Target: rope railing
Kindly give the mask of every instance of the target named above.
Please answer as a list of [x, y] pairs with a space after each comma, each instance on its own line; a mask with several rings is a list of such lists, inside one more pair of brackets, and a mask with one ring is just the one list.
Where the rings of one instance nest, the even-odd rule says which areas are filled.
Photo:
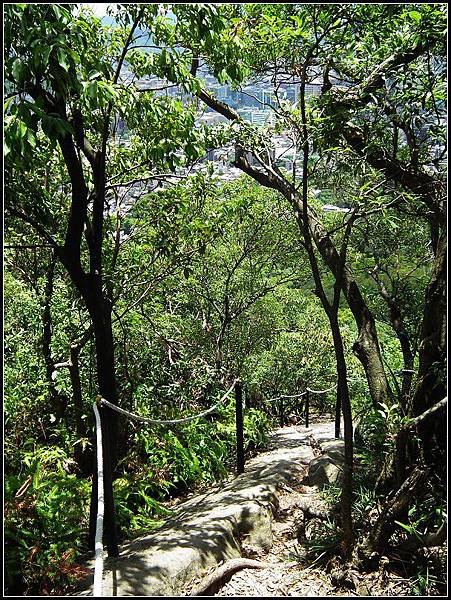
[[[96, 522], [95, 543], [94, 579], [93, 592], [93, 597], [102, 597], [102, 587], [104, 562], [103, 547], [104, 497], [103, 455], [102, 442], [101, 420], [98, 407], [102, 406], [107, 407], [116, 412], [130, 419], [144, 423], [160, 425], [180, 424], [195, 420], [205, 416], [213, 412], [227, 400], [234, 388], [239, 384], [236, 379], [225, 393], [213, 406], [197, 414], [177, 419], [155, 419], [143, 416], [130, 412], [115, 405], [99, 395], [93, 406], [95, 416], [96, 430], [97, 464], [97, 479], [98, 495], [97, 499], [98, 505]], [[298, 394], [290, 395], [283, 395], [265, 400], [265, 402], [272, 402], [286, 398], [299, 398], [309, 393], [316, 394], [324, 394], [337, 388], [337, 383], [333, 386], [324, 390], [315, 390], [308, 388], [304, 391]]]
[[130, 412], [115, 405], [105, 399], [100, 394], [97, 398], [98, 404], [102, 406], [106, 406], [114, 411], [127, 417], [144, 423], [155, 424], [177, 424], [191, 421], [202, 417], [216, 410], [220, 405], [224, 403], [234, 388], [236, 382], [234, 381], [229, 389], [221, 398], [217, 403], [208, 409], [200, 413], [179, 419], [167, 419], [169, 420], [153, 419], [148, 417], [144, 417]]
[[264, 402], [268, 403], [287, 398], [298, 398], [303, 396], [307, 394], [307, 392], [313, 393], [316, 394], [322, 394], [331, 391], [337, 387], [337, 383], [333, 386], [325, 390], [314, 390], [310, 388], [306, 388], [306, 390], [301, 393], [293, 395], [280, 395], [280, 396], [264, 400]]
[[[331, 391], [337, 388], [338, 383], [333, 385], [333, 386], [327, 389], [323, 390], [314, 390], [307, 387], [306, 390], [298, 394], [292, 395], [282, 395], [272, 398], [264, 400], [264, 402], [268, 403], [287, 398], [298, 398], [304, 396], [308, 392], [315, 394], [323, 394]], [[348, 382], [352, 383], [357, 382], [363, 382], [366, 380], [362, 379], [352, 378], [348, 378]]]
[[337, 384], [334, 384], [333, 386], [327, 389], [323, 390], [315, 390], [308, 388], [307, 388], [306, 392], [307, 391], [314, 394], [323, 394], [331, 391], [337, 388]]
[[293, 395], [283, 395], [265, 400], [267, 403], [276, 401], [281, 399], [288, 398], [296, 398], [301, 397], [307, 393], [307, 390], [299, 394]]
[[159, 420], [141, 416], [125, 410], [109, 402], [100, 395], [97, 396], [97, 400], [93, 407], [95, 416], [96, 428], [97, 466], [98, 505], [96, 522], [95, 545], [94, 579], [93, 590], [93, 597], [102, 597], [102, 587], [104, 560], [103, 553], [103, 532], [104, 510], [104, 494], [103, 461], [102, 436], [101, 421], [98, 406], [106, 406], [114, 411], [127, 417], [144, 423], [157, 424], [176, 424], [191, 421], [202, 417], [212, 412], [225, 402], [234, 388], [237, 381], [234, 381], [227, 391], [216, 404], [201, 413], [180, 419], [163, 420]]

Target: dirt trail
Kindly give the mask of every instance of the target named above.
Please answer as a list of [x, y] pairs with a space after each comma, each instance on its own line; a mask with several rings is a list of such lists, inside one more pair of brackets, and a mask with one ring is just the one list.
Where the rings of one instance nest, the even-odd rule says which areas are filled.
[[[281, 428], [272, 432], [268, 451], [252, 459], [247, 466], [250, 471], [260, 464], [273, 464], [274, 459], [288, 458], [291, 463], [291, 473], [286, 482], [278, 485], [278, 509], [271, 526], [273, 536], [271, 548], [267, 551], [249, 544], [244, 536], [241, 541], [242, 556], [272, 563], [271, 567], [257, 570], [245, 569], [233, 575], [215, 596], [251, 596], [262, 597], [285, 596], [320, 596], [335, 595], [337, 591], [327, 575], [313, 565], [302, 567], [304, 550], [297, 538], [298, 531], [302, 516], [301, 506], [309, 505], [313, 510], [321, 511], [328, 510], [315, 488], [308, 486], [308, 465], [315, 455], [314, 449], [318, 441], [334, 439], [334, 424], [330, 422], [312, 423], [308, 429], [302, 426], [293, 426]], [[283, 563], [300, 560], [299, 566], [288, 569], [282, 567]], [[281, 568], [276, 567], [273, 563], [281, 563]]]
[[[278, 514], [281, 495], [284, 489], [299, 481], [304, 475], [306, 466], [315, 455], [307, 437], [313, 433], [316, 439], [332, 437], [332, 424], [317, 423], [307, 429], [303, 427], [288, 427], [274, 431], [271, 436], [270, 450], [256, 456], [247, 462], [244, 473], [209, 489], [206, 493], [193, 495], [176, 506], [170, 519], [159, 529], [145, 536], [123, 543], [120, 549], [120, 557], [106, 560], [103, 580], [104, 594], [115, 596], [144, 595], [183, 595], [187, 593], [194, 578], [202, 578], [209, 569], [213, 569], [228, 559], [241, 557], [246, 552], [255, 553], [268, 552], [274, 544], [275, 535], [273, 531], [274, 515]], [[91, 593], [92, 576], [82, 584], [82, 596]]]
[[[270, 563], [270, 567], [263, 569], [243, 569], [233, 575], [214, 596], [235, 597], [243, 596], [254, 597], [273, 597], [288, 596], [311, 597], [340, 596], [406, 596], [410, 594], [409, 580], [383, 570], [363, 575], [352, 569], [346, 569], [348, 576], [343, 578], [339, 560], [332, 559], [328, 565], [306, 557], [305, 536], [299, 536], [300, 525], [303, 521], [303, 512], [300, 507], [307, 506], [314, 511], [326, 513], [328, 508], [316, 487], [308, 486], [308, 464], [320, 451], [318, 442], [334, 439], [334, 424], [330, 422], [316, 422], [308, 429], [301, 426], [284, 427], [273, 431], [268, 451], [256, 457], [246, 466], [250, 471], [260, 464], [271, 464], [276, 457], [281, 458], [285, 457], [291, 461], [291, 473], [286, 483], [278, 483], [278, 509], [271, 524], [272, 536], [272, 547], [266, 551], [247, 542], [245, 535], [241, 540], [241, 556]], [[189, 595], [190, 591], [201, 578], [196, 576], [190, 583], [184, 595]], [[286, 569], [282, 564], [294, 561], [299, 563], [293, 568]], [[314, 519], [307, 536], [315, 538]]]

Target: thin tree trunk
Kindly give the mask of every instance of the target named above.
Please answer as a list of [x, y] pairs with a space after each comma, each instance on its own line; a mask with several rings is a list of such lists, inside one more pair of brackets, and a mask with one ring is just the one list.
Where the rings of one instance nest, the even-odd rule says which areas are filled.
[[401, 394], [400, 400], [403, 414], [404, 416], [408, 414], [408, 404], [413, 376], [414, 354], [409, 335], [405, 326], [402, 310], [398, 300], [394, 294], [390, 294], [380, 276], [377, 267], [370, 272], [370, 273], [377, 285], [381, 296], [385, 302], [389, 310], [389, 316], [391, 325], [399, 341], [403, 357], [403, 366]]
[[52, 328], [51, 307], [54, 284], [56, 257], [52, 255], [47, 269], [42, 310], [42, 322], [43, 326], [42, 343], [42, 350], [44, 358], [46, 371], [46, 375], [50, 397], [52, 407], [59, 419], [63, 417], [67, 406], [67, 400], [65, 396], [59, 394], [56, 389], [54, 382], [54, 361], [52, 355], [51, 345], [52, 339]]
[[[54, 369], [67, 368], [70, 376], [72, 391], [72, 397], [73, 415], [77, 437], [80, 439], [88, 436], [86, 425], [83, 420], [83, 397], [81, 380], [80, 376], [79, 359], [80, 352], [92, 336], [92, 327], [89, 327], [80, 338], [71, 342], [69, 358], [66, 362], [62, 362], [54, 364]], [[85, 475], [90, 475], [92, 471], [92, 451], [88, 448], [76, 444], [74, 451], [74, 457], [81, 471]]]
[[371, 398], [374, 407], [378, 408], [381, 403], [391, 404], [393, 395], [388, 383], [382, 359], [374, 317], [367, 305], [356, 282], [347, 266], [341, 267], [339, 255], [330, 238], [314, 214], [310, 212], [309, 218], [312, 235], [319, 252], [336, 279], [340, 276], [342, 281], [341, 287], [358, 329], [358, 336], [353, 346], [353, 351], [363, 366], [366, 374]]
[[[342, 269], [339, 255], [330, 237], [311, 208], [303, 206], [303, 200], [292, 185], [282, 176], [274, 171], [270, 165], [263, 171], [252, 166], [247, 159], [243, 148], [237, 147], [236, 152], [235, 166], [247, 174], [260, 184], [266, 187], [277, 190], [284, 196], [295, 210], [299, 223], [303, 223], [307, 219], [314, 242], [326, 264], [336, 278], [340, 277], [343, 292], [358, 327], [358, 337], [353, 349], [364, 367], [374, 408], [378, 408], [380, 403], [391, 403], [392, 395], [385, 372], [378, 340], [374, 317], [365, 302], [358, 286], [353, 278], [350, 270], [346, 267]], [[243, 121], [236, 111], [207, 92], [203, 90], [197, 95], [205, 104], [232, 121]]]
[[427, 471], [416, 467], [409, 477], [405, 481], [392, 499], [387, 502], [370, 533], [358, 548], [359, 559], [364, 567], [372, 567], [378, 561], [381, 554], [385, 549], [394, 530], [395, 526], [395, 521], [408, 507], [413, 499], [418, 497], [425, 488], [424, 484], [427, 477]]
[[81, 383], [79, 367], [79, 356], [81, 348], [77, 343], [72, 343], [70, 347], [70, 358], [68, 367], [72, 388], [72, 396], [74, 415], [75, 424], [77, 435], [80, 438], [85, 437], [86, 432], [82, 417], [83, 411], [82, 387]]
[[227, 331], [230, 325], [231, 321], [230, 316], [228, 312], [228, 299], [226, 298], [224, 314], [221, 320], [221, 325], [220, 330], [216, 339], [215, 365], [217, 376], [219, 376], [222, 370], [223, 364], [223, 349]]
[[341, 502], [342, 525], [343, 531], [343, 548], [345, 556], [349, 556], [354, 542], [352, 519], [353, 455], [353, 431], [352, 414], [347, 377], [347, 369], [343, 342], [336, 313], [330, 319], [336, 357], [338, 380], [338, 392], [337, 397], [339, 397], [343, 415], [344, 438], [345, 444], [345, 457], [343, 475]]
[[339, 439], [340, 435], [341, 413], [341, 404], [339, 387], [337, 385], [337, 392], [335, 408], [335, 438]]
[[[118, 403], [114, 357], [114, 347], [112, 330], [111, 309], [109, 303], [100, 293], [98, 287], [94, 285], [85, 289], [86, 301], [93, 325], [97, 362], [97, 378], [99, 394], [114, 404]], [[104, 522], [105, 532], [104, 538], [108, 551], [109, 556], [118, 556], [117, 536], [115, 522], [115, 513], [112, 480], [118, 454], [117, 442], [118, 418], [117, 413], [105, 407], [100, 407], [100, 412], [102, 428], [105, 510]], [[94, 546], [97, 510], [97, 467], [95, 466], [93, 481], [91, 501], [89, 536], [90, 546]]]
[[337, 260], [335, 264], [335, 279], [333, 300], [329, 301], [324, 288], [318, 263], [312, 240], [314, 236], [309, 215], [308, 192], [308, 177], [309, 147], [305, 101], [306, 61], [301, 78], [300, 93], [300, 103], [302, 123], [303, 140], [302, 149], [303, 153], [302, 168], [302, 204], [298, 221], [301, 229], [315, 284], [315, 292], [319, 298], [329, 320], [332, 334], [336, 359], [339, 395], [343, 413], [345, 448], [345, 457], [341, 501], [342, 527], [343, 532], [342, 545], [343, 554], [347, 557], [351, 554], [353, 543], [352, 507], [353, 440], [352, 415], [347, 378], [347, 371], [344, 347], [338, 320], [339, 304], [344, 277], [347, 273], [345, 266], [346, 253], [352, 222], [351, 220], [347, 225], [339, 255], [335, 250]]

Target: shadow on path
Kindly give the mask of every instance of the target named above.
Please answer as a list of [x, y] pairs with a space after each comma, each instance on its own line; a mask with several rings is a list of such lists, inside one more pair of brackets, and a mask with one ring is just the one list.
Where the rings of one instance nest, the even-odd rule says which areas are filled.
[[[105, 560], [104, 579], [104, 595], [119, 596], [130, 595], [169, 596], [182, 594], [189, 580], [221, 562], [241, 555], [240, 540], [245, 534], [247, 540], [263, 546], [272, 544], [271, 523], [278, 508], [278, 489], [281, 484], [289, 484], [305, 467], [306, 462], [313, 458], [313, 452], [307, 437], [333, 438], [333, 423], [322, 423], [306, 428], [293, 426], [275, 430], [271, 436], [271, 446], [277, 445], [275, 449], [256, 456], [247, 463], [244, 473], [204, 494], [193, 497], [179, 505], [172, 516], [159, 530], [123, 544], [118, 558]], [[92, 576], [84, 582], [82, 595], [91, 594]]]

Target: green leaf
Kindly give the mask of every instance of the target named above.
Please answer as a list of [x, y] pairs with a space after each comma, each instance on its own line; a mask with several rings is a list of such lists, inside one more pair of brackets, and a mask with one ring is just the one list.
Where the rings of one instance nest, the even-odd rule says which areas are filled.
[[73, 129], [71, 125], [67, 122], [62, 119], [57, 117], [53, 117], [49, 115], [44, 115], [41, 122], [43, 131], [50, 139], [54, 139], [61, 135], [63, 136], [69, 133], [73, 134]]
[[33, 132], [29, 128], [27, 131], [27, 140], [30, 146], [34, 149], [36, 146], [36, 138]]
[[408, 12], [408, 16], [413, 20], [418, 23], [422, 20], [422, 16], [420, 12], [414, 10]]
[[14, 98], [12, 95], [11, 97], [6, 99], [4, 103], [4, 112], [5, 114], [8, 110]]
[[39, 48], [40, 52], [41, 62], [44, 67], [45, 68], [48, 64], [50, 54], [52, 50], [52, 46], [46, 46], [43, 48], [41, 47]]
[[92, 70], [88, 75], [88, 79], [91, 81], [95, 80], [100, 79], [103, 77], [103, 73], [97, 70]]
[[26, 79], [26, 78], [29, 73], [29, 67], [20, 59], [18, 58], [13, 61], [12, 67], [12, 71], [14, 79], [19, 83]]
[[62, 49], [58, 48], [57, 52], [58, 62], [61, 67], [67, 72], [69, 69], [70, 65], [68, 61], [67, 60], [67, 56], [66, 52]]
[[89, 83], [86, 88], [86, 92], [88, 97], [92, 99], [95, 99], [97, 94], [97, 81], [94, 80]]
[[17, 124], [17, 130], [19, 138], [25, 138], [25, 137], [27, 133], [27, 128], [24, 122], [20, 121], [18, 121]]
[[395, 523], [402, 527], [404, 529], [410, 534], [412, 534], [414, 530], [413, 527], [410, 526], [400, 522], [396, 520], [395, 519]]

